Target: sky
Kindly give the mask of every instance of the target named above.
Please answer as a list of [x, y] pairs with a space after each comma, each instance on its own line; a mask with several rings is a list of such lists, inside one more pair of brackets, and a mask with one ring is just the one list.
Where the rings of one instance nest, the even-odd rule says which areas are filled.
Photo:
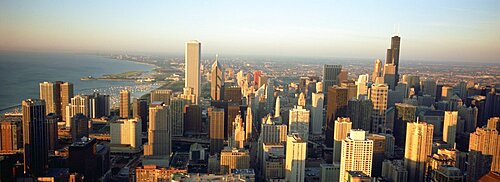
[[203, 0], [163, 1], [157, 0], [139, 1], [117, 0], [95, 1], [0, 0], [0, 50], [31, 51], [122, 52], [131, 52], [183, 54], [185, 41], [195, 39], [202, 42], [202, 51], [204, 55], [246, 55], [331, 58], [352, 58], [385, 59], [385, 53], [390, 44], [390, 37], [399, 32], [394, 27], [398, 27], [401, 38], [401, 60], [471, 61], [500, 62], [500, 1], [494, 0], [391, 1], [386, 0], [368, 1], [323, 1], [313, 0], [305, 1], [283, 0], [263, 1], [207, 1]]

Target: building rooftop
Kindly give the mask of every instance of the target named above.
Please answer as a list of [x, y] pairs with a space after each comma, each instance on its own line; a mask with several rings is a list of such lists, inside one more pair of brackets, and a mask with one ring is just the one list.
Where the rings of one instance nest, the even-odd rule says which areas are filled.
[[370, 176], [369, 176], [364, 173], [360, 171], [348, 171], [349, 175], [352, 177], [366, 178], [370, 178]]

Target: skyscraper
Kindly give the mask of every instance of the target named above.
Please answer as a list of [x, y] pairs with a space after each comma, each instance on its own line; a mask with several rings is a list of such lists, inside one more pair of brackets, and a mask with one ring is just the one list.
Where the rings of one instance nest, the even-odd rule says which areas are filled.
[[391, 125], [394, 123], [386, 123], [386, 112], [387, 108], [388, 90], [388, 86], [384, 84], [376, 84], [372, 86], [370, 97], [370, 101], [371, 100], [373, 105], [372, 118], [372, 123], [371, 132], [374, 133], [378, 133], [383, 132], [387, 129], [388, 129], [392, 130], [393, 126]]
[[395, 66], [395, 70], [396, 80], [399, 80], [399, 62], [400, 48], [400, 44], [401, 38], [398, 36], [396, 35], [391, 38], [391, 48], [387, 50], [387, 56], [386, 64], [394, 64]]
[[185, 87], [194, 89], [193, 90], [193, 94], [195, 95], [195, 99], [193, 104], [198, 104], [199, 99], [200, 95], [201, 83], [200, 84], [201, 78], [200, 70], [201, 50], [201, 42], [200, 42], [196, 40], [191, 40], [187, 42], [186, 41], [185, 52]]
[[220, 160], [221, 172], [223, 174], [227, 174], [232, 173], [232, 170], [237, 169], [249, 169], [250, 167], [250, 158], [249, 151], [244, 149], [237, 149], [225, 148], [225, 149], [221, 151], [221, 156]]
[[57, 123], [59, 122], [60, 118], [60, 116], [55, 113], [49, 113], [46, 117], [45, 127], [47, 131], [46, 130], [48, 137], [48, 150], [51, 152], [55, 151], [56, 147], [58, 143], [58, 127]]
[[348, 101], [348, 104], [347, 115], [350, 119], [352, 123], [352, 128], [355, 129], [362, 129], [366, 131], [370, 131], [372, 119], [371, 118], [373, 107], [371, 100], [367, 99], [364, 97], [358, 99], [354, 98]]
[[276, 101], [275, 108], [274, 117], [280, 117], [280, 113], [281, 111], [280, 112], [281, 107], [280, 104], [281, 100], [280, 102], [280, 97], [278, 96], [276, 97]]
[[431, 155], [432, 149], [433, 125], [423, 122], [419, 122], [417, 119], [417, 122], [413, 122], [407, 123], [407, 130], [404, 161], [406, 169], [408, 170], [408, 182], [420, 182], [424, 180], [426, 169], [427, 158]]
[[253, 128], [253, 116], [252, 107], [248, 105], [245, 118], [245, 124], [246, 140], [248, 140], [252, 141], [253, 139], [253, 133], [254, 135]]
[[374, 68], [372, 75], [372, 80], [371, 78], [372, 83], [375, 83], [377, 78], [381, 77], [382, 75], [382, 61], [380, 59], [376, 59], [375, 61]]
[[180, 94], [179, 97], [186, 100], [188, 103], [189, 104], [195, 104], [196, 99], [196, 95], [192, 92], [194, 92], [194, 89], [190, 87], [186, 87], [184, 88], [183, 89], [183, 93]]
[[451, 148], [455, 143], [455, 141], [457, 132], [458, 112], [456, 111], [445, 111], [444, 116], [443, 135], [443, 141], [447, 143]]
[[184, 99], [183, 99], [175, 97], [171, 99], [170, 100], [170, 106], [169, 104], [170, 110], [170, 115], [169, 115], [172, 126], [171, 130], [172, 136], [183, 136], [184, 134], [184, 112], [183, 112], [185, 105]]
[[357, 95], [356, 95], [358, 99], [362, 96], [367, 96], [368, 92], [368, 83], [369, 75], [367, 74], [363, 74], [365, 75], [359, 75], [356, 83], [357, 87]]
[[351, 130], [352, 128], [352, 124], [349, 118], [342, 118], [340, 117], [335, 120], [335, 129], [333, 139], [334, 140], [333, 147], [333, 162], [340, 162], [342, 145], [342, 141], [347, 138], [348, 134]]
[[110, 114], [110, 104], [109, 95], [103, 95], [96, 92], [94, 92], [94, 94], [88, 96], [89, 100], [89, 117], [92, 118], [99, 118], [105, 116], [109, 116]]
[[70, 132], [71, 130], [71, 135], [73, 142], [79, 141], [82, 137], [89, 137], [89, 118], [84, 115], [80, 113], [78, 113], [71, 118], [71, 127]]
[[225, 123], [224, 118], [224, 109], [220, 108], [212, 108], [209, 118], [210, 120], [210, 128], [209, 132], [210, 140], [210, 152], [211, 154], [220, 153], [224, 146], [224, 127]]
[[166, 104], [170, 104], [170, 102], [172, 95], [172, 90], [166, 89], [158, 89], [151, 91], [150, 98], [150, 103], [152, 103], [156, 101], [158, 101], [162, 102]]
[[312, 93], [312, 97], [311, 116], [311, 133], [317, 135], [322, 134], [323, 118], [323, 112], [324, 96], [322, 92], [322, 91], [319, 93]]
[[61, 111], [61, 115], [64, 121], [66, 121], [66, 106], [68, 106], [71, 101], [71, 99], [73, 96], [73, 84], [68, 82], [64, 82], [60, 84], [60, 93]]
[[264, 123], [263, 121], [261, 128], [260, 139], [258, 139], [264, 143], [272, 144], [276, 144], [280, 143], [283, 144], [286, 142], [287, 136], [287, 125], [273, 122], [269, 117]]
[[417, 108], [416, 106], [410, 104], [404, 103], [396, 103], [395, 106], [396, 110], [395, 111], [395, 122], [393, 131], [395, 139], [395, 144], [401, 148], [405, 147], [407, 127], [407, 122], [412, 122], [416, 120]]
[[390, 135], [386, 134], [368, 134], [367, 137], [368, 139], [373, 141], [373, 147], [372, 168], [372, 172], [371, 176], [376, 177], [380, 177], [382, 173], [382, 163], [384, 160], [387, 153], [387, 156], [391, 155], [386, 151], [391, 151], [391, 149], [386, 149], [386, 146], [388, 146], [388, 141]]
[[[477, 151], [481, 153], [479, 154], [491, 157], [491, 171], [495, 171], [500, 172], [500, 133], [495, 129], [482, 127], [484, 128], [477, 128], [475, 132], [470, 134], [469, 151]], [[469, 160], [469, 163], [481, 162], [483, 163], [487, 161], [477, 161]]]
[[66, 117], [66, 127], [70, 127], [73, 116], [74, 116], [79, 113], [84, 115], [84, 116], [88, 117], [90, 116], [89, 107], [89, 96], [77, 95], [72, 98], [71, 99], [71, 103], [66, 106], [66, 116], [63, 117]]
[[130, 116], [130, 94], [128, 90], [124, 90], [120, 91], [120, 109], [119, 107], [120, 114], [120, 118], [129, 118]]
[[394, 90], [395, 90], [395, 86], [396, 86], [398, 81], [397, 79], [396, 81], [397, 77], [395, 73], [395, 65], [393, 64], [385, 64], [384, 66], [383, 75], [384, 83], [388, 85], [389, 89]]
[[294, 134], [299, 134], [302, 139], [306, 141], [308, 140], [309, 132], [309, 120], [310, 112], [302, 106], [295, 106], [294, 108], [289, 111], [289, 135]]
[[286, 153], [286, 161], [285, 165], [286, 177], [286, 181], [293, 182], [303, 182], [305, 179], [305, 169], [306, 153], [307, 145], [306, 141], [302, 140], [299, 135], [294, 134], [287, 136]]
[[305, 94], [302, 92], [299, 94], [298, 101], [297, 105], [300, 106], [305, 107], [306, 105], [306, 101]]
[[348, 89], [343, 87], [334, 86], [327, 89], [329, 90], [327, 99], [327, 106], [326, 127], [325, 135], [326, 139], [325, 142], [328, 147], [332, 147], [333, 145], [333, 141], [334, 123], [335, 119], [339, 117], [346, 117], [347, 115], [347, 105], [348, 101], [347, 99]]
[[241, 115], [237, 115], [233, 124], [233, 130], [231, 138], [232, 148], [244, 149], [245, 139], [245, 131], [243, 125], [243, 120], [241, 117]]
[[23, 115], [22, 119], [23, 123], [23, 134], [24, 156], [24, 170], [25, 174], [30, 174], [36, 177], [44, 175], [45, 171], [48, 167], [48, 136], [45, 124], [46, 119], [45, 102], [44, 100], [32, 99], [22, 100], [22, 111]]
[[224, 82], [224, 70], [223, 72], [222, 67], [219, 63], [218, 60], [218, 56], [217, 54], [214, 63], [213, 62], [210, 75], [211, 79], [211, 94], [212, 100], [222, 100], [223, 92], [222, 94]]
[[191, 105], [185, 105], [183, 112], [184, 114], [184, 131], [190, 133], [198, 133], [202, 132], [202, 113], [201, 106], [197, 105]]
[[342, 66], [340, 65], [324, 65], [323, 68], [323, 93], [327, 94], [330, 87], [334, 85], [340, 85], [338, 77], [342, 69]]
[[110, 123], [110, 131], [111, 139], [110, 144], [115, 144], [128, 145], [133, 148], [138, 148], [143, 145], [142, 144], [142, 133], [141, 135], [142, 130], [141, 128], [142, 126], [140, 118], [135, 118], [131, 119], [119, 119], [115, 121]]
[[366, 138], [367, 132], [362, 130], [351, 130], [348, 137], [342, 141], [340, 176], [339, 181], [344, 182], [348, 182], [348, 171], [358, 171], [363, 173], [371, 177], [372, 166], [373, 148], [373, 141]]
[[145, 99], [134, 99], [132, 106], [133, 114], [133, 118], [140, 118], [141, 120], [141, 122], [140, 122], [142, 126], [141, 125], [142, 132], [147, 132], [148, 127], [148, 101]]
[[40, 99], [44, 100], [46, 104], [46, 115], [50, 113], [54, 113], [59, 114], [60, 110], [59, 105], [59, 94], [57, 91], [56, 87], [57, 87], [55, 83], [49, 82], [43, 82], [39, 84], [40, 88]]
[[159, 166], [167, 167], [168, 163], [171, 152], [171, 123], [169, 115], [170, 115], [170, 108], [162, 102], [152, 102], [149, 107], [149, 118], [148, 139], [148, 143], [144, 145], [144, 156], [155, 158], [161, 158], [155, 163]]
[[3, 153], [12, 153], [19, 150], [23, 148], [22, 126], [22, 114], [21, 117], [8, 117], [0, 118], [0, 134], [1, 132], [0, 139], [1, 143], [0, 152]]
[[435, 80], [428, 78], [429, 79], [422, 80], [420, 84], [421, 85], [421, 89], [423, 93], [422, 95], [429, 95], [433, 97], [436, 97], [437, 89], [437, 84]]

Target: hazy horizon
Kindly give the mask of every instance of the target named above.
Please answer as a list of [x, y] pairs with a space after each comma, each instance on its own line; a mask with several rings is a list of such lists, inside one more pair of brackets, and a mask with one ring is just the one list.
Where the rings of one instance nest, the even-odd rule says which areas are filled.
[[184, 43], [189, 40], [196, 39], [201, 41], [203, 55], [241, 55], [267, 57], [289, 57], [330, 59], [334, 58], [357, 59], [385, 59], [385, 51], [390, 45], [390, 38], [395, 32], [395, 24], [399, 24], [399, 33], [401, 37], [401, 60], [499, 63], [500, 59], [500, 26], [499, 1], [424, 1], [396, 1], [359, 2], [343, 1], [277, 1], [269, 2], [259, 1], [250, 3], [243, 1], [197, 1], [165, 2], [157, 1], [137, 2], [131, 1], [81, 2], [71, 1], [61, 2], [39, 1], [31, 2], [9, 1], [0, 3], [0, 50], [15, 51], [67, 52], [90, 53], [117, 53], [134, 52], [182, 55], [184, 51]]

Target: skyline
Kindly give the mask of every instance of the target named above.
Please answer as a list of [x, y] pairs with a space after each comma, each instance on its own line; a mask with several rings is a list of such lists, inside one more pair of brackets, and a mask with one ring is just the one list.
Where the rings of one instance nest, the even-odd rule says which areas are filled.
[[28, 3], [24, 2], [0, 2], [0, 46], [0, 50], [21, 51], [118, 52], [139, 52], [177, 54], [183, 54], [182, 46], [186, 40], [196, 39], [202, 42], [204, 55], [220, 53], [224, 55], [242, 55], [331, 58], [385, 59], [385, 51], [390, 44], [386, 37], [393, 35], [395, 24], [399, 24], [399, 33], [402, 38], [401, 51], [402, 61], [415, 60], [499, 62], [500, 56], [497, 52], [500, 48], [496, 43], [500, 41], [500, 16], [496, 11], [500, 4], [495, 1], [485, 1], [481, 3], [462, 1], [431, 2], [417, 3], [408, 1], [395, 3], [389, 1], [377, 2], [344, 2], [316, 1], [310, 4], [305, 2], [294, 2], [283, 5], [284, 1], [251, 3], [243, 2], [231, 3], [227, 1], [208, 2], [196, 1], [172, 3], [168, 2], [120, 3], [113, 1], [96, 3], [68, 2], [57, 3], [36, 1]]

